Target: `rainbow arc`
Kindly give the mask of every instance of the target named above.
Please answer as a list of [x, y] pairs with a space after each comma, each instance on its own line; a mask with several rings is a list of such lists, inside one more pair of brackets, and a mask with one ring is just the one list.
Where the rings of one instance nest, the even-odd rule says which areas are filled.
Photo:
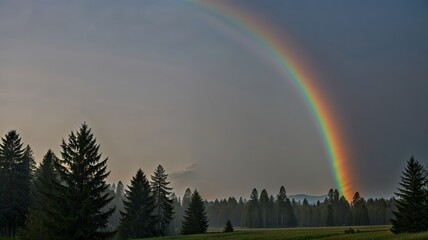
[[342, 145], [344, 142], [334, 118], [334, 114], [325, 98], [316, 86], [315, 78], [311, 75], [308, 67], [304, 65], [292, 48], [289, 40], [285, 41], [283, 36], [279, 36], [282, 31], [276, 31], [272, 25], [264, 21], [263, 18], [257, 18], [251, 13], [241, 8], [237, 8], [229, 2], [221, 0], [195, 0], [191, 2], [229, 23], [238, 31], [244, 32], [259, 47], [269, 54], [267, 55], [277, 68], [284, 79], [291, 80], [304, 99], [315, 120], [324, 144], [331, 166], [336, 184], [339, 191], [348, 201], [352, 200], [353, 190], [350, 173], [347, 168], [347, 157], [345, 149]]

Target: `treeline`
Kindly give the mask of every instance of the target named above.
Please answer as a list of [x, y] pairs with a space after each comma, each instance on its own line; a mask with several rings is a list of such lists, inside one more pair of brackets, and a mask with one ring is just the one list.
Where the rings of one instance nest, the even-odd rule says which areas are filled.
[[[318, 201], [315, 203], [311, 204], [305, 199], [301, 202], [288, 198], [284, 187], [281, 187], [279, 192], [276, 196], [268, 195], [267, 191], [263, 189], [259, 197], [258, 191], [254, 188], [249, 200], [243, 199], [241, 196], [237, 201], [235, 197], [230, 197], [226, 199], [210, 201], [204, 201], [205, 204], [210, 227], [222, 228], [229, 219], [234, 227], [261, 228], [307, 227], [341, 226], [364, 225], [387, 225], [391, 224], [390, 219], [393, 218], [393, 212], [396, 208], [394, 198], [388, 199], [370, 199], [366, 200], [356, 193], [351, 204], [342, 196], [339, 197], [339, 191], [331, 189], [323, 202]], [[191, 189], [187, 189], [182, 198], [178, 197], [174, 194], [171, 195], [172, 203], [175, 214], [168, 228], [168, 234], [174, 235], [179, 234], [185, 209], [189, 202], [192, 195]], [[120, 217], [112, 217], [109, 222], [113, 228]], [[116, 193], [116, 202], [120, 203], [121, 195]], [[122, 189], [120, 182], [117, 188]]]
[[388, 200], [382, 199], [370, 199], [366, 200], [360, 196], [358, 192], [354, 195], [352, 202], [350, 203], [336, 190], [331, 189], [323, 202], [318, 201], [311, 205], [305, 198], [302, 202], [287, 198], [285, 187], [281, 187], [279, 192], [274, 198], [273, 194], [269, 196], [266, 190], [262, 190], [259, 197], [258, 190], [254, 188], [248, 201], [241, 199], [237, 200], [233, 197], [226, 199], [212, 201], [207, 203], [207, 209], [210, 226], [217, 227], [222, 227], [227, 220], [230, 220], [234, 226], [253, 228], [301, 227], [347, 226], [356, 225], [385, 225], [389, 224], [392, 217], [392, 213], [395, 208], [395, 201], [393, 198]]
[[[90, 129], [85, 123], [76, 131], [69, 134], [67, 141], [63, 140], [61, 144], [61, 157], [57, 157], [51, 150], [47, 152], [37, 169], [31, 148], [23, 144], [18, 133], [14, 130], [7, 133], [0, 143], [0, 237], [11, 237], [18, 236], [24, 239], [39, 240], [50, 239], [77, 239], [84, 240], [117, 238], [122, 239], [129, 239], [168, 235], [171, 231], [171, 222], [174, 218], [174, 201], [165, 170], [159, 165], [149, 180], [140, 168], [126, 189], [120, 181], [116, 186], [107, 184], [106, 179], [110, 173], [107, 169], [107, 158], [103, 158], [98, 144]], [[197, 190], [193, 192], [189, 191], [186, 208], [180, 213], [182, 218], [180, 230], [181, 234], [203, 233], [207, 231], [208, 225], [204, 203]]]
[[23, 239], [82, 239], [109, 239], [113, 238], [126, 239], [168, 235], [206, 233], [209, 223], [211, 227], [222, 227], [226, 225], [225, 231], [234, 231], [231, 225], [252, 228], [307, 227], [363, 225], [383, 225], [392, 223], [394, 233], [427, 231], [428, 227], [428, 184], [426, 169], [412, 158], [405, 169], [397, 194], [398, 199], [363, 199], [357, 191], [350, 203], [336, 190], [331, 189], [323, 202], [310, 203], [305, 199], [301, 202], [289, 198], [283, 186], [276, 195], [269, 195], [265, 189], [259, 194], [256, 188], [252, 191], [249, 200], [231, 197], [221, 200], [203, 201], [197, 190], [186, 189], [183, 198], [177, 197], [169, 186], [168, 175], [160, 164], [148, 178], [140, 168], [132, 178], [130, 185], [126, 187], [120, 182], [112, 185], [107, 183], [106, 179], [110, 173], [107, 169], [107, 158], [103, 158], [98, 144], [90, 129], [85, 123], [78, 130], [70, 133], [67, 140], [62, 140], [60, 158], [49, 150], [37, 168], [31, 147], [23, 144], [17, 131], [10, 131], [0, 141], [0, 237], [13, 237], [18, 235]]

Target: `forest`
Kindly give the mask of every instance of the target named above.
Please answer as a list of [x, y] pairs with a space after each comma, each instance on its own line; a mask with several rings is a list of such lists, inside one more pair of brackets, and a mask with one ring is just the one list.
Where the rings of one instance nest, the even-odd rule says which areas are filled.
[[253, 189], [248, 199], [231, 197], [225, 199], [210, 201], [204, 200], [197, 190], [187, 189], [182, 197], [176, 195], [170, 185], [166, 171], [160, 164], [151, 175], [147, 175], [139, 168], [127, 187], [121, 182], [114, 184], [108, 184], [107, 158], [103, 158], [97, 141], [88, 125], [84, 122], [78, 130], [70, 133], [67, 140], [62, 140], [60, 158], [49, 149], [37, 167], [31, 146], [23, 143], [17, 131], [10, 131], [1, 139], [0, 150], [0, 237], [18, 237], [25, 239], [129, 239], [170, 235], [206, 233], [208, 228], [221, 228], [225, 226], [227, 231], [233, 231], [233, 227], [250, 228], [275, 228], [386, 225], [392, 224], [391, 232], [395, 233], [427, 231], [428, 227], [428, 199], [426, 170], [413, 157], [409, 160], [396, 195], [398, 199], [364, 199], [357, 191], [350, 202], [339, 194], [338, 190], [330, 189], [324, 200], [311, 203], [306, 199], [298, 201], [287, 196], [286, 189], [282, 186], [276, 194], [270, 194], [264, 189], [259, 193], [257, 189]]
[[[381, 225], [388, 225], [393, 215], [392, 211], [396, 209], [394, 198], [388, 199], [367, 199], [361, 198], [357, 192], [350, 204], [343, 196], [339, 197], [338, 191], [331, 189], [323, 202], [318, 202], [310, 205], [306, 199], [301, 203], [287, 197], [284, 187], [281, 187], [279, 192], [276, 196], [270, 195], [263, 189], [259, 197], [256, 189], [253, 189], [249, 201], [241, 197], [237, 200], [234, 196], [226, 199], [210, 201], [205, 200], [204, 202], [210, 227], [217, 228], [222, 228], [229, 219], [234, 227], [257, 228], [272, 228], [305, 227], [346, 226]], [[171, 197], [175, 214], [168, 230], [170, 234], [180, 234], [181, 220], [192, 195], [192, 191], [187, 189], [182, 198], [171, 193]], [[119, 211], [123, 208], [121, 203], [124, 199], [123, 190], [125, 186], [120, 182], [111, 186], [109, 194], [115, 198], [111, 205], [116, 204], [116, 211], [109, 220], [109, 225], [112, 229], [118, 226], [120, 219]]]

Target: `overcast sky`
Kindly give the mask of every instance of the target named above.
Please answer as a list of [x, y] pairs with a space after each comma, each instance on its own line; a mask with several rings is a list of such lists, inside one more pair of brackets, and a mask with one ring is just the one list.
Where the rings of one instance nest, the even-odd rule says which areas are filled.
[[[38, 162], [50, 147], [59, 155], [61, 140], [86, 120], [98, 139], [104, 156], [109, 157], [110, 182], [122, 181], [128, 183], [139, 167], [149, 175], [159, 163], [165, 166], [177, 195], [182, 195], [186, 187], [197, 188], [205, 198], [236, 196], [248, 197], [253, 187], [266, 188], [270, 194], [276, 194], [282, 184], [289, 193], [325, 194], [335, 186], [332, 170], [313, 117], [292, 82], [280, 76], [270, 62], [206, 19], [204, 10], [187, 1], [147, 0], [143, 1], [0, 1], [0, 135], [16, 128], [25, 142], [33, 147]], [[358, 180], [354, 184], [363, 196], [392, 196], [405, 163], [412, 154], [425, 165], [428, 160], [428, 1], [315, 1], [241, 0], [234, 3], [245, 7], [294, 39], [316, 75], [316, 80], [331, 104], [353, 160], [349, 164]]]

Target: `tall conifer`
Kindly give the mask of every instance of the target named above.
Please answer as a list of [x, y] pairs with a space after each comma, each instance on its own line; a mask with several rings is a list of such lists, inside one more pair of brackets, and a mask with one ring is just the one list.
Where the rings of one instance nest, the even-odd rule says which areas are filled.
[[78, 239], [82, 240], [97, 239], [105, 239], [113, 236], [114, 232], [103, 230], [106, 228], [109, 216], [113, 213], [114, 208], [104, 212], [102, 210], [112, 199], [106, 190], [110, 187], [105, 181], [110, 172], [107, 172], [107, 158], [102, 160], [102, 156], [99, 152], [100, 146], [96, 143], [96, 139], [91, 132], [91, 130], [85, 122], [79, 130], [70, 134], [67, 143], [64, 139], [61, 145], [62, 150], [61, 153], [62, 159], [54, 161], [55, 171], [59, 174], [60, 184], [56, 184], [56, 196], [51, 199], [55, 202], [50, 210], [50, 216], [53, 220], [50, 228], [57, 239]]
[[167, 181], [168, 174], [166, 174], [164, 169], [160, 164], [155, 171], [153, 176], [151, 176], [152, 181], [151, 184], [152, 193], [155, 200], [155, 205], [154, 214], [157, 218], [156, 231], [156, 236], [161, 236], [165, 235], [168, 225], [172, 221], [173, 217], [173, 199], [170, 197], [172, 188], [167, 186], [171, 183]]
[[269, 197], [267, 191], [264, 189], [263, 189], [260, 196], [260, 202], [259, 200], [260, 206], [260, 213], [261, 219], [260, 224], [261, 222], [261, 227], [265, 228], [268, 224], [269, 205]]
[[246, 226], [251, 228], [255, 228], [260, 227], [261, 223], [260, 202], [259, 204], [258, 190], [254, 188], [252, 191], [250, 198], [246, 205]]
[[413, 232], [417, 232], [426, 231], [428, 228], [426, 221], [425, 211], [426, 207], [425, 203], [426, 197], [426, 190], [425, 188], [427, 179], [424, 174], [424, 170], [421, 164], [416, 161], [412, 156], [402, 174], [400, 186], [397, 193], [395, 193], [398, 198], [396, 202], [397, 210], [393, 212], [395, 219], [391, 219], [392, 225], [391, 231], [394, 233]]
[[153, 236], [155, 234], [156, 218], [152, 215], [155, 207], [154, 202], [154, 198], [151, 193], [150, 185], [145, 175], [140, 168], [132, 179], [128, 190], [125, 191], [124, 210], [121, 214], [122, 215], [118, 229], [120, 238], [127, 239], [149, 237]]
[[279, 193], [277, 196], [277, 211], [278, 217], [277, 215], [278, 226], [281, 227], [285, 227], [286, 225], [286, 201], [287, 199], [285, 187], [281, 186]]
[[19, 134], [14, 130], [7, 133], [0, 144], [0, 236], [5, 236], [10, 237], [16, 235], [16, 229], [19, 227], [23, 227], [25, 220], [25, 215], [28, 209], [30, 202], [30, 185], [31, 177], [30, 160], [32, 157], [30, 148], [24, 149]]
[[33, 179], [34, 185], [32, 205], [27, 216], [26, 230], [24, 233], [24, 239], [38, 240], [51, 239], [55, 238], [49, 227], [52, 218], [49, 215], [49, 211], [51, 210], [53, 202], [52, 199], [55, 198], [55, 185], [58, 184], [58, 177], [54, 170], [53, 163], [56, 159], [55, 155], [50, 149], [44, 157], [39, 167], [36, 171], [34, 181]]
[[197, 190], [196, 189], [193, 193], [191, 200], [185, 212], [185, 213], [182, 225], [181, 233], [184, 235], [195, 234], [206, 233], [208, 226], [207, 214], [205, 208], [204, 203], [202, 199]]

